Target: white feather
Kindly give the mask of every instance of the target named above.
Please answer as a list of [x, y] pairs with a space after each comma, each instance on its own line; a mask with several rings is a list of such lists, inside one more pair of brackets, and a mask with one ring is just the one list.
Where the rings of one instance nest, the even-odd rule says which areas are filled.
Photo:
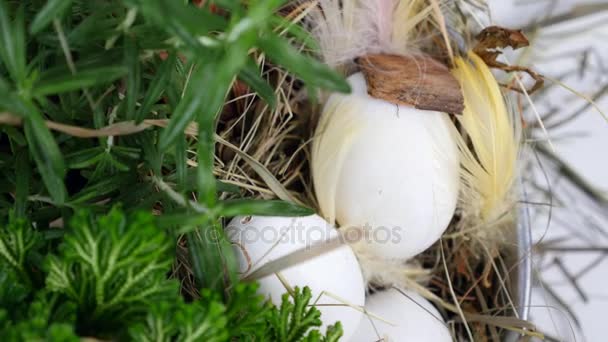
[[417, 43], [420, 39], [422, 23], [432, 19], [432, 9], [427, 0], [319, 0], [319, 5], [311, 12], [306, 21], [310, 30], [320, 45], [320, 53], [326, 63], [332, 67], [336, 67], [350, 63], [355, 59], [370, 53], [379, 53], [407, 55], [418, 52]]

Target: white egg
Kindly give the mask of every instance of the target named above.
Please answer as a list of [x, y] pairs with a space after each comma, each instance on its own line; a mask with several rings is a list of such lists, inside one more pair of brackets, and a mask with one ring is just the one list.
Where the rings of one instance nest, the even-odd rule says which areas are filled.
[[[365, 286], [359, 263], [348, 244], [334, 250], [283, 270], [279, 273], [291, 287], [302, 287], [307, 286], [311, 289], [313, 297], [311, 301], [321, 305], [316, 307], [321, 311], [324, 331], [327, 325], [340, 321], [344, 329], [343, 339], [347, 340], [358, 326], [363, 316], [361, 312], [346, 305], [342, 302], [323, 294], [325, 292], [335, 295], [352, 305], [363, 307], [365, 300]], [[337, 230], [316, 214], [311, 216], [294, 218], [282, 217], [235, 217], [227, 227], [227, 235], [235, 246], [242, 273], [249, 273], [272, 261], [312, 245], [317, 242], [328, 240], [338, 235]], [[260, 293], [270, 298], [274, 304], [279, 305], [281, 301], [281, 296], [287, 291], [277, 275], [273, 274], [260, 279]], [[333, 304], [325, 307], [324, 304]]]
[[447, 327], [442, 317], [433, 305], [421, 296], [411, 291], [401, 291], [394, 289], [390, 289], [375, 293], [368, 297], [365, 308], [370, 313], [382, 319], [382, 321], [367, 314], [350, 342], [373, 342], [377, 341], [388, 342], [414, 341], [419, 342], [449, 342], [453, 340]]
[[348, 78], [353, 90], [351, 94], [332, 94], [326, 104], [313, 142], [312, 155], [312, 171], [316, 194], [323, 216], [331, 222], [335, 219], [341, 227], [360, 227], [371, 233], [366, 240], [371, 250], [384, 258], [405, 260], [419, 254], [438, 240], [449, 224], [456, 208], [459, 188], [459, 156], [454, 127], [447, 114], [433, 111], [425, 111], [372, 98], [368, 95], [366, 82], [361, 72]]

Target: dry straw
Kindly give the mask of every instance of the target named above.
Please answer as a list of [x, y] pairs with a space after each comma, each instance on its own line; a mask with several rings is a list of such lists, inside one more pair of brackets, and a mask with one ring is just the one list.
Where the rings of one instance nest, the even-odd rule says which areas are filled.
[[[395, 285], [411, 288], [437, 304], [447, 318], [454, 338], [482, 340], [504, 338], [507, 331], [542, 337], [531, 324], [517, 317], [517, 295], [513, 290], [518, 261], [512, 241], [516, 226], [513, 189], [519, 155], [519, 112], [513, 114], [504, 103], [503, 94], [485, 66], [476, 57], [454, 58], [456, 65], [478, 74], [465, 76], [485, 88], [465, 88], [465, 99], [488, 95], [491, 102], [478, 104], [481, 112], [467, 111], [457, 122], [464, 132], [461, 146], [467, 161], [463, 170], [463, 180], [467, 189], [458, 215], [442, 241], [410, 263], [387, 262], [365, 256], [365, 251], [357, 251], [360, 261], [373, 288]], [[234, 96], [223, 113], [218, 136], [222, 139], [218, 151], [218, 174], [223, 180], [239, 185], [255, 196], [266, 198], [270, 196], [285, 197], [318, 208], [314, 194], [310, 164], [312, 142], [320, 108], [309, 103], [301, 85], [281, 70], [266, 64], [264, 76], [275, 83], [279, 104], [273, 111], [240, 87], [234, 87]], [[292, 22], [307, 25], [319, 42], [322, 60], [348, 74], [356, 69], [355, 58], [370, 53], [416, 54], [429, 52], [450, 66], [453, 55], [463, 53], [450, 50], [457, 46], [447, 32], [455, 32], [466, 41], [472, 35], [461, 28], [468, 26], [449, 27], [456, 20], [452, 17], [444, 18], [442, 13], [462, 13], [449, 2], [417, 0], [411, 1], [365, 2], [365, 7], [357, 7], [354, 2], [346, 1], [342, 8], [339, 1], [321, 0], [301, 3], [284, 11], [289, 18], [303, 18], [296, 13], [308, 12], [304, 23]], [[481, 125], [495, 124], [498, 117], [498, 129], [492, 134], [475, 133], [475, 115], [493, 115]], [[496, 138], [501, 149], [486, 153], [480, 158], [478, 148]], [[488, 229], [498, 227], [504, 232], [501, 239], [488, 239]], [[463, 217], [474, 217], [467, 224]], [[264, 65], [264, 58], [260, 55], [259, 62]], [[492, 112], [482, 110], [489, 105]], [[477, 129], [486, 130], [478, 124]]]

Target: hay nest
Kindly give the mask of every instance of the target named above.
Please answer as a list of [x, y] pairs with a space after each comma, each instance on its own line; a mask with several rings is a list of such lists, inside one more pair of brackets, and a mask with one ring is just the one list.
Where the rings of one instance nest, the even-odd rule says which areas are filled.
[[[276, 108], [271, 108], [243, 83], [235, 81], [221, 114], [217, 128], [216, 164], [215, 174], [222, 182], [238, 186], [242, 190], [240, 195], [224, 193], [224, 197], [279, 198], [317, 209], [310, 169], [310, 150], [320, 112], [323, 94], [312, 93], [296, 78], [284, 70], [273, 65], [262, 56], [258, 56], [257, 61], [264, 71], [262, 76], [275, 86]], [[448, 323], [454, 337], [461, 340], [504, 340], [508, 334], [518, 333], [530, 336], [535, 336], [534, 326], [520, 318], [521, 310], [517, 286], [519, 265], [523, 262], [517, 246], [517, 218], [503, 223], [506, 238], [503, 244], [488, 243], [482, 240], [472, 241], [475, 237], [456, 215], [444, 237], [431, 248], [408, 263], [388, 265], [383, 261], [365, 257], [363, 252], [357, 253], [364, 269], [384, 269], [383, 273], [365, 274], [371, 292], [392, 282], [405, 284], [436, 304]], [[181, 262], [176, 265], [175, 273], [183, 282], [184, 291], [193, 296], [197, 296], [191, 271], [188, 266], [187, 249], [181, 244], [178, 249]], [[441, 38], [441, 33], [434, 28], [428, 28], [436, 42], [430, 48], [435, 56], [442, 54], [447, 57]], [[463, 41], [471, 38], [468, 23], [464, 23], [451, 27]], [[284, 7], [283, 15], [296, 21], [303, 9], [301, 5]]]

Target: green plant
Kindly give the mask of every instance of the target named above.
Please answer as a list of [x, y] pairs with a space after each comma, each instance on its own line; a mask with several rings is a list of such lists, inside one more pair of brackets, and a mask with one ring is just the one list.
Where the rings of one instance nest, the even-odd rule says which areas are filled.
[[327, 336], [323, 337], [319, 332], [314, 330], [310, 332], [311, 327], [317, 327], [321, 325], [320, 312], [314, 307], [309, 305], [312, 295], [310, 288], [304, 288], [301, 292], [299, 288], [295, 288], [292, 296], [293, 302], [290, 301], [290, 294], [284, 294], [282, 298], [282, 303], [279, 308], [275, 307], [270, 310], [270, 333], [273, 341], [301, 341], [302, 339], [306, 341], [337, 341], [342, 334], [342, 328], [339, 322], [336, 325], [328, 327]]
[[[225, 217], [244, 215], [310, 215], [311, 209], [279, 200], [265, 201], [245, 197], [241, 188], [217, 181], [214, 175], [215, 135], [218, 118], [236, 79], [253, 91], [270, 106], [276, 106], [275, 89], [264, 71], [266, 64], [293, 72], [293, 78], [311, 88], [320, 87], [347, 92], [348, 84], [326, 67], [292, 47], [292, 41], [308, 41], [303, 29], [276, 14], [285, 0], [230, 1], [108, 0], [0, 0], [0, 224], [1, 228], [0, 332], [10, 340], [69, 339], [77, 336], [124, 337], [128, 335], [141, 340], [160, 334], [169, 340], [238, 337], [260, 339], [267, 336], [270, 307], [255, 295], [255, 288], [239, 283], [231, 247], [225, 238], [221, 223]], [[187, 264], [194, 274], [171, 276], [172, 265]], [[187, 249], [176, 257], [174, 247]]]
[[168, 281], [166, 275], [173, 261], [171, 250], [173, 242], [164, 232], [155, 227], [153, 217], [148, 214], [139, 213], [130, 218], [125, 217], [119, 210], [113, 209], [108, 215], [101, 217], [98, 221], [87, 212], [77, 212], [71, 220], [70, 228], [64, 238], [57, 255], [48, 255], [47, 260], [46, 290], [59, 293], [78, 306], [78, 325], [85, 333], [93, 333], [97, 331], [111, 331], [122, 322], [145, 314], [151, 303], [173, 298], [178, 291], [178, 284], [174, 281]]
[[[275, 307], [256, 294], [257, 284], [236, 283], [229, 300], [224, 303], [221, 291], [203, 290], [200, 299], [187, 303], [180, 294], [177, 281], [166, 276], [174, 259], [170, 249], [174, 240], [155, 225], [151, 214], [140, 212], [127, 215], [115, 207], [109, 214], [98, 217], [89, 211], [78, 211], [72, 219], [61, 244], [53, 246], [45, 246], [44, 237], [21, 219], [0, 229], [1, 270], [0, 275], [0, 334], [6, 341], [35, 340], [64, 341], [78, 340], [78, 336], [89, 336], [103, 338], [130, 338], [137, 341], [225, 341], [232, 339], [255, 341], [335, 341], [341, 334], [339, 323], [328, 330], [326, 338], [315, 328], [321, 325], [320, 312], [309, 304], [311, 297], [310, 289], [295, 289], [292, 305], [290, 295], [286, 294], [280, 307]], [[37, 268], [38, 257], [43, 257], [44, 269]], [[40, 253], [46, 248], [49, 253], [45, 257]], [[34, 275], [43, 282], [32, 281]], [[21, 238], [29, 231], [28, 239]]]

